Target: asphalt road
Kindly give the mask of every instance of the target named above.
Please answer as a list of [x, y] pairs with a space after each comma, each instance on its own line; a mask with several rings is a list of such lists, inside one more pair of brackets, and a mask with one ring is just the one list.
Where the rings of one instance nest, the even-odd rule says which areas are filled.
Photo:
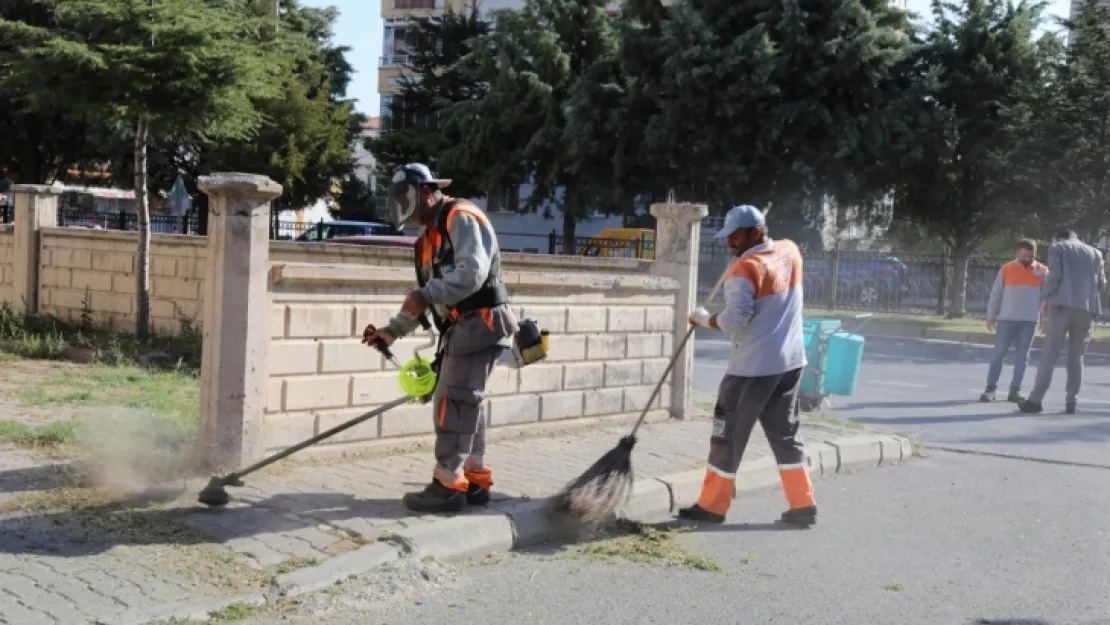
[[[1042, 415], [1026, 416], [1005, 402], [979, 404], [990, 349], [953, 343], [870, 338], [856, 396], [836, 398], [824, 415], [921, 436], [928, 456], [905, 465], [838, 476], [816, 482], [821, 523], [810, 531], [787, 530], [772, 523], [786, 503], [777, 488], [739, 498], [726, 525], [705, 527], [682, 538], [690, 551], [719, 561], [721, 573], [617, 561], [597, 562], [565, 557], [566, 549], [520, 554], [452, 567], [416, 561], [351, 582], [262, 623], [347, 625], [481, 622], [490, 625], [701, 623], [843, 623], [1067, 625], [1110, 625], [1110, 358], [1089, 355], [1079, 415], [1063, 415], [1063, 366], [1059, 368]], [[698, 401], [711, 400], [728, 359], [730, 345], [708, 332], [696, 339], [694, 385]], [[1025, 389], [1031, 386], [1040, 355], [1034, 351]], [[1003, 388], [1009, 382], [1009, 366], [1003, 371]]]
[[603, 625], [781, 623], [940, 625], [989, 622], [1031, 625], [1080, 625], [1110, 622], [1110, 498], [1105, 497], [1109, 470], [938, 452], [905, 465], [818, 481], [820, 524], [807, 532], [769, 524], [783, 508], [782, 494], [772, 489], [738, 499], [726, 525], [705, 527], [681, 538], [689, 551], [717, 560], [722, 572], [612, 560], [598, 562], [540, 553], [507, 555], [501, 562], [464, 566], [446, 573], [438, 564], [404, 574], [416, 580], [411, 586], [398, 585], [396, 578], [351, 582], [348, 590], [317, 599], [278, 620], [261, 620], [257, 623], [402, 624], [483, 623], [487, 625], [561, 625], [575, 623]]
[[[827, 416], [920, 436], [926, 444], [961, 449], [997, 453], [1057, 462], [1087, 463], [1110, 467], [1110, 357], [1088, 354], [1077, 415], [1063, 415], [1065, 372], [1063, 361], [1058, 365], [1040, 416], [1018, 413], [1015, 405], [1001, 401], [984, 405], [977, 400], [985, 384], [990, 348], [950, 342], [868, 338], [857, 391], [853, 397], [835, 397], [820, 411]], [[730, 346], [720, 333], [706, 333], [696, 337], [694, 387], [702, 398], [711, 398], [728, 362]], [[1031, 391], [1040, 357], [1039, 349], [1032, 352], [1022, 391]], [[1009, 389], [1012, 354], [1003, 370], [1000, 388]]]

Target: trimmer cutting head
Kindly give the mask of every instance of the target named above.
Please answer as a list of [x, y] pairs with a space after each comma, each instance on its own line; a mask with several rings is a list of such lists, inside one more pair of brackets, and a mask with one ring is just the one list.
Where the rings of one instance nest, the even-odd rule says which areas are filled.
[[213, 476], [205, 488], [200, 491], [198, 498], [198, 502], [209, 507], [221, 507], [227, 505], [230, 501], [230, 496], [225, 487], [225, 479], [218, 476]]

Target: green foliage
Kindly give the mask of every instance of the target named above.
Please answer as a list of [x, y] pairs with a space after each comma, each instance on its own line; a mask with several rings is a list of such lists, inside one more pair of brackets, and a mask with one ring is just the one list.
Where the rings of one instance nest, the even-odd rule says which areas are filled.
[[586, 105], [597, 81], [612, 76], [618, 43], [602, 0], [529, 0], [520, 11], [508, 10], [495, 12], [493, 31], [478, 40], [464, 60], [464, 69], [472, 79], [490, 85], [483, 99], [458, 102], [447, 113], [447, 126], [466, 138], [445, 156], [444, 162], [481, 173], [486, 188], [497, 189], [506, 181], [528, 181], [534, 186], [525, 208], [535, 211], [551, 200], [557, 203], [564, 217], [563, 232], [570, 245], [565, 251], [572, 254], [575, 224], [613, 196], [591, 168], [604, 159], [607, 169], [611, 152], [597, 154], [598, 147], [608, 150], [606, 143], [594, 143], [576, 131], [590, 113], [574, 110]]
[[387, 219], [387, 215], [379, 214], [378, 203], [380, 196], [374, 193], [371, 185], [362, 181], [353, 174], [343, 178], [334, 203], [333, 218], [356, 221], [375, 221]]
[[1072, 33], [1070, 45], [1052, 50], [1052, 64], [1048, 66], [1039, 88], [1033, 91], [1027, 103], [1008, 112], [1015, 122], [1026, 128], [1011, 160], [1021, 160], [1027, 175], [1021, 180], [1020, 192], [1028, 199], [1029, 209], [1024, 222], [1028, 229], [1047, 235], [1062, 227], [1071, 227], [1089, 242], [1095, 242], [1110, 224], [1110, 70], [1110, 8], [1096, 2], [1087, 2], [1074, 21], [1067, 23]]
[[8, 71], [2, 78], [4, 86], [24, 92], [29, 107], [36, 110], [58, 110], [62, 105], [83, 115], [91, 121], [127, 127], [141, 116], [147, 119], [153, 133], [189, 131], [205, 137], [250, 137], [262, 118], [251, 104], [250, 95], [272, 92], [275, 86], [272, 47], [257, 44], [268, 21], [199, 0], [162, 0], [153, 4], [146, 0], [53, 0], [54, 18], [52, 28], [20, 21], [0, 20], [0, 34], [17, 45], [2, 59]]
[[496, 180], [494, 186], [486, 187], [481, 171], [472, 168], [463, 160], [450, 157], [460, 144], [471, 137], [462, 130], [441, 123], [441, 115], [454, 104], [478, 100], [485, 95], [485, 85], [468, 71], [466, 59], [473, 41], [488, 34], [491, 26], [475, 13], [459, 14], [449, 11], [442, 16], [417, 19], [413, 24], [414, 35], [409, 37], [408, 66], [402, 73], [400, 90], [394, 96], [390, 115], [382, 120], [385, 133], [379, 138], [367, 142], [366, 147], [376, 158], [381, 183], [387, 184], [397, 166], [412, 162], [422, 162], [438, 170], [438, 174], [453, 180], [451, 190], [452, 195], [471, 198], [485, 196], [488, 190], [502, 188], [504, 180]]
[[643, 144], [632, 147], [651, 176], [671, 181], [681, 195], [700, 197], [719, 205], [772, 203], [780, 223], [812, 220], [805, 207], [826, 195], [842, 204], [872, 209], [892, 185], [897, 164], [908, 156], [910, 131], [921, 104], [906, 76], [914, 46], [900, 31], [905, 28], [905, 15], [885, 2], [805, 0], [738, 2], [699, 0], [676, 4], [665, 12], [655, 2], [641, 1], [629, 5], [630, 21], [622, 26], [621, 64], [636, 87], [630, 92], [629, 119], [641, 119]]
[[966, 265], [971, 253], [991, 234], [1023, 212], [1019, 183], [1025, 173], [1017, 153], [1018, 139], [1029, 130], [1026, 118], [1014, 112], [1027, 109], [1040, 90], [1055, 41], [1050, 35], [1036, 41], [1032, 33], [1040, 21], [1040, 5], [1012, 4], [998, 0], [968, 0], [962, 6], [933, 1], [934, 27], [926, 35], [919, 62], [919, 82], [926, 87], [932, 111], [913, 142], [922, 157], [905, 170], [897, 202], [900, 217], [921, 225], [952, 248], [955, 267], [950, 315], [961, 316], [965, 313]]

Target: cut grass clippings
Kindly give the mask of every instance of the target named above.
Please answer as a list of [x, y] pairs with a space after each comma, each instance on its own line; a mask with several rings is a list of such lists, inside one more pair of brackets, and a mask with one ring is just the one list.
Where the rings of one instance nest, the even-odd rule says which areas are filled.
[[719, 573], [723, 568], [715, 559], [690, 552], [682, 542], [682, 535], [693, 531], [692, 527], [676, 525], [664, 527], [623, 520], [617, 524], [614, 531], [616, 535], [569, 548], [564, 557], [594, 561], [605, 561], [624, 560], [642, 564], [662, 564], [668, 566], [678, 566]]

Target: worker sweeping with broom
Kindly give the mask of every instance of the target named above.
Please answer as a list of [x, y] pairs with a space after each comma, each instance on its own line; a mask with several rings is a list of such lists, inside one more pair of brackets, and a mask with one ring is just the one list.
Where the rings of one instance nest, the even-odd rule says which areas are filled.
[[496, 234], [483, 212], [471, 203], [442, 194], [451, 181], [433, 177], [428, 167], [414, 162], [397, 168], [389, 192], [395, 225], [399, 228], [413, 220], [421, 226], [416, 245], [416, 268], [418, 288], [408, 294], [399, 313], [380, 329], [369, 326], [362, 342], [372, 346], [380, 340], [387, 346], [418, 329], [425, 314], [430, 313], [441, 338], [434, 364], [439, 379], [431, 402], [436, 436], [435, 451], [436, 463], [430, 483], [423, 491], [405, 494], [403, 504], [413, 511], [428, 513], [457, 512], [471, 505], [487, 505], [493, 483], [491, 469], [484, 464], [486, 418], [482, 406], [489, 376], [505, 350], [511, 348], [519, 325], [509, 306], [509, 293], [502, 281], [500, 252]]
[[716, 238], [724, 238], [737, 257], [724, 283], [725, 305], [723, 312], [712, 316], [703, 306], [694, 310], [689, 320], [693, 325], [729, 333], [734, 347], [726, 374], [720, 384], [715, 408], [707, 470], [697, 504], [679, 511], [680, 518], [717, 524], [724, 521], [733, 497], [736, 476], [745, 449], [757, 420], [761, 424], [777, 463], [789, 508], [781, 517], [782, 522], [807, 527], [816, 522], [816, 507], [798, 420], [798, 394], [802, 371], [807, 363], [803, 335], [802, 257], [796, 245], [788, 240], [773, 241], [769, 236], [764, 216], [757, 208], [745, 204], [730, 210]]

